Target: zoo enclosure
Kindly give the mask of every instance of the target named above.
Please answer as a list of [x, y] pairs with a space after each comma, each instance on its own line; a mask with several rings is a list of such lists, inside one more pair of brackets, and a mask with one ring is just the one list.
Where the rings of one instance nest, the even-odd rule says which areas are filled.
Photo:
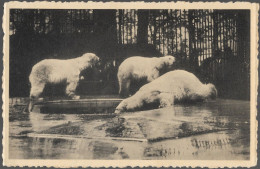
[[[167, 55], [167, 54], [175, 56], [178, 61], [179, 68], [185, 69], [194, 73], [204, 82], [213, 82], [217, 87], [220, 97], [243, 99], [249, 99], [250, 85], [250, 11], [240, 10], [35, 10], [30, 10], [12, 9], [10, 12], [10, 96], [29, 96], [29, 84], [28, 77], [33, 65], [39, 61], [46, 58], [73, 58], [87, 52], [94, 52], [102, 59], [104, 67], [104, 72], [102, 77], [103, 83], [98, 83], [94, 76], [89, 78], [90, 80], [84, 82], [78, 89], [81, 94], [88, 94], [94, 91], [99, 94], [106, 94], [117, 93], [117, 89], [114, 87], [117, 83], [116, 75], [118, 67], [123, 60], [129, 56], [138, 55], [149, 57]], [[91, 86], [97, 89], [87, 90]]]

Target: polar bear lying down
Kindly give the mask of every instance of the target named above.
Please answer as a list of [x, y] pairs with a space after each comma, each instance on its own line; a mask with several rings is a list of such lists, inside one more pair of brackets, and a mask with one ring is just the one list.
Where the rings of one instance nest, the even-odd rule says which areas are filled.
[[147, 84], [142, 87], [132, 96], [123, 100], [116, 108], [115, 113], [120, 113], [126, 111], [133, 111], [143, 109], [151, 104], [156, 105], [159, 107], [165, 107], [170, 106], [177, 102], [189, 102], [202, 101], [208, 99], [215, 99], [217, 95], [217, 90], [213, 84], [202, 84], [198, 78], [193, 74], [189, 72], [182, 70], [176, 70], [167, 73], [161, 76], [155, 80]]
[[66, 94], [70, 97], [74, 99], [78, 99], [80, 97], [76, 95], [75, 96], [75, 91], [78, 85], [78, 83], [80, 79], [80, 73], [84, 70], [88, 68], [91, 68], [96, 66], [100, 59], [95, 54], [91, 53], [87, 53], [85, 54], [84, 54], [80, 57], [72, 59], [63, 60], [55, 59], [46, 59], [39, 62], [35, 65], [33, 67], [31, 73], [29, 77], [29, 80], [31, 84], [30, 97], [31, 100], [35, 100], [38, 99], [47, 84], [58, 84], [64, 82], [66, 82]]
[[137, 82], [142, 81], [146, 83], [150, 82], [157, 78], [164, 73], [168, 72], [172, 69], [175, 62], [175, 58], [172, 56], [156, 57], [150, 58], [138, 56], [133, 56], [123, 61], [119, 67], [117, 77], [118, 77], [119, 87], [119, 94], [122, 96], [129, 96], [130, 86], [134, 84], [133, 83]]

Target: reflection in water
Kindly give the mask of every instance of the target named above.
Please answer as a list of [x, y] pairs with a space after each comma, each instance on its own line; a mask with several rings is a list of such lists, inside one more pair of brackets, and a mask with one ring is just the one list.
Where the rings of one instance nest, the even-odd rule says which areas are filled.
[[52, 127], [66, 123], [67, 123], [70, 121], [78, 121], [76, 117], [74, 115], [66, 114], [67, 115], [61, 114], [44, 114], [32, 112], [31, 111], [29, 115], [30, 121], [30, 122], [32, 125], [33, 131], [37, 132], [48, 129], [48, 128]]
[[145, 149], [144, 154], [145, 159], [155, 159], [153, 158], [160, 159], [207, 159], [211, 160], [216, 159], [214, 160], [220, 159], [224, 160], [233, 159], [248, 159], [249, 153], [240, 155], [236, 152], [242, 152], [248, 149], [242, 146], [240, 147], [235, 147], [230, 143], [236, 139], [235, 133], [228, 135], [224, 132], [205, 134], [198, 136], [194, 136], [187, 138], [178, 139], [173, 141], [169, 140], [152, 144]]
[[89, 143], [88, 150], [92, 152], [93, 152], [93, 158], [95, 159], [99, 159], [108, 158], [110, 156], [114, 155], [118, 149], [118, 147], [114, 144], [110, 143], [106, 143], [99, 141], [93, 141]]
[[[68, 114], [44, 114], [32, 112], [29, 114], [14, 114], [18, 111], [10, 111], [10, 145], [10, 158], [25, 159], [35, 158], [48, 159], [213, 159], [231, 160], [234, 159], [249, 159], [250, 128], [249, 119], [249, 102], [218, 100], [217, 102], [213, 102], [194, 105], [177, 105], [173, 107], [139, 112], [122, 114], [118, 116], [110, 115]], [[27, 133], [31, 133], [30, 137], [26, 137]], [[121, 140], [113, 140], [118, 137]], [[129, 141], [130, 138], [136, 141]], [[67, 136], [63, 138], [60, 136]]]

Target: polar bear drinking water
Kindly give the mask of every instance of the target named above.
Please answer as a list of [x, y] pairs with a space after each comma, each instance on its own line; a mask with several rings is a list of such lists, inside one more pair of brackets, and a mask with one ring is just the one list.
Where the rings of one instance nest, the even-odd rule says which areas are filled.
[[119, 87], [119, 94], [122, 96], [128, 96], [129, 94], [130, 86], [134, 81], [143, 80], [143, 78], [146, 82], [150, 82], [157, 78], [164, 73], [165, 73], [171, 70], [176, 59], [172, 56], [156, 57], [150, 58], [138, 56], [133, 56], [123, 61], [119, 67], [117, 77], [118, 77]]
[[88, 68], [95, 67], [99, 61], [99, 57], [92, 53], [87, 53], [79, 57], [72, 59], [63, 60], [55, 59], [46, 59], [39, 62], [37, 64], [33, 66], [31, 73], [29, 77], [29, 80], [31, 84], [30, 96], [31, 100], [35, 100], [39, 98], [39, 97], [42, 93], [47, 83], [48, 84], [58, 84], [64, 82], [66, 82], [66, 94], [70, 97], [74, 99], [78, 99], [80, 97], [76, 95], [75, 96], [75, 91], [78, 85], [78, 83], [80, 79], [80, 73], [84, 70]]
[[202, 84], [198, 78], [193, 74], [189, 72], [182, 70], [176, 70], [167, 73], [140, 88], [134, 95], [128, 98], [123, 100], [117, 107], [115, 113], [120, 113], [126, 111], [133, 111], [143, 109], [149, 105], [153, 104], [158, 106], [156, 107], [165, 107], [170, 106], [177, 102], [191, 102], [202, 101], [208, 99], [215, 99], [217, 95], [217, 91], [214, 85], [209, 83], [210, 84]]

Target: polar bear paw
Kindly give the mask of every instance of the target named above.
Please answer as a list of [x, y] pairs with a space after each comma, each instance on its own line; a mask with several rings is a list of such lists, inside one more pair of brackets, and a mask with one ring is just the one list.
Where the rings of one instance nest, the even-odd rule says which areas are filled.
[[161, 102], [159, 106], [159, 108], [163, 108], [168, 106], [165, 102]]
[[42, 98], [38, 98], [38, 101], [44, 101], [45, 99], [41, 97]]
[[120, 114], [121, 112], [121, 110], [120, 109], [116, 109], [114, 113], [116, 114]]
[[72, 98], [73, 100], [77, 100], [81, 98], [79, 97], [81, 96], [76, 95], [72, 96]]
[[167, 100], [161, 100], [160, 103], [159, 108], [161, 108], [168, 107], [173, 105], [174, 104]]

